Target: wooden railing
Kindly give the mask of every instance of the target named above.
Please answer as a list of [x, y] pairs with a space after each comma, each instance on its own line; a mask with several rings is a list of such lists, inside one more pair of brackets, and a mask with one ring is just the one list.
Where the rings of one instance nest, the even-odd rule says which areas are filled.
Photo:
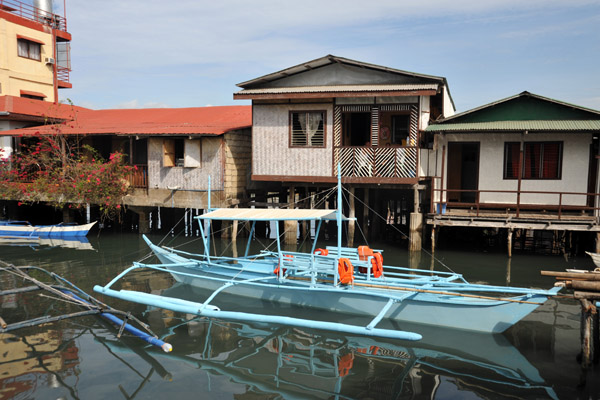
[[[449, 211], [453, 208], [458, 209], [470, 208], [478, 218], [484, 210], [498, 210], [502, 209], [509, 210], [518, 218], [523, 211], [543, 211], [547, 214], [551, 213], [560, 220], [565, 212], [587, 213], [592, 216], [600, 217], [600, 193], [572, 192], [520, 190], [480, 190], [440, 189], [432, 183], [430, 213], [441, 213]], [[473, 201], [449, 201], [449, 197], [464, 194], [470, 195]], [[541, 199], [535, 202], [523, 202], [523, 197], [533, 197], [533, 195]], [[492, 200], [488, 194], [495, 194], [503, 198], [502, 202]], [[573, 198], [584, 198], [583, 204], [576, 205]], [[507, 195], [515, 199], [513, 203], [504, 201]], [[481, 201], [481, 196], [487, 194], [487, 201]], [[565, 204], [565, 197], [570, 197], [570, 201]], [[434, 182], [440, 178], [433, 177]], [[540, 198], [544, 196], [544, 201]]]
[[0, 10], [7, 11], [24, 18], [42, 23], [43, 24], [62, 31], [67, 31], [66, 20], [65, 18], [57, 14], [49, 13], [24, 2], [16, 0], [0, 0]]
[[341, 166], [341, 173], [343, 177], [382, 178], [415, 178], [417, 175], [418, 147], [385, 147], [371, 146], [365, 147], [343, 146], [334, 148], [334, 159], [336, 166], [339, 162]]
[[138, 188], [148, 188], [148, 166], [146, 165], [137, 164], [136, 167], [129, 176], [129, 182], [131, 187]]

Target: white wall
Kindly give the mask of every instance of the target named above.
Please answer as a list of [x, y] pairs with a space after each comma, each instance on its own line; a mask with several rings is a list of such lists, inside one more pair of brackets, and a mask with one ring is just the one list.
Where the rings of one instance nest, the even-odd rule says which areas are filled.
[[[274, 105], [261, 105], [253, 104], [252, 158], [252, 173], [256, 175], [299, 176], [332, 177], [333, 173], [332, 167], [333, 163], [333, 104], [296, 104]], [[289, 148], [289, 114], [291, 110], [303, 111], [320, 110], [326, 110], [326, 146], [322, 148]]]
[[[531, 141], [563, 141], [562, 175], [560, 180], [521, 180], [521, 191], [569, 192], [586, 193], [588, 189], [589, 154], [592, 134], [571, 134], [455, 134], [437, 135], [436, 145], [434, 150], [436, 154], [437, 176], [441, 174], [442, 149], [444, 144], [448, 150], [447, 142], [480, 142], [479, 171], [479, 190], [509, 190], [516, 191], [518, 187], [518, 179], [503, 179], [504, 147], [505, 142]], [[559, 195], [537, 194], [522, 194], [520, 200], [521, 204], [540, 204], [559, 205]], [[516, 203], [516, 195], [505, 193], [481, 193], [480, 201], [492, 203]], [[582, 206], [586, 204], [586, 196], [566, 195], [562, 197], [562, 205], [577, 205]], [[447, 154], [444, 169], [444, 181], [448, 178]]]

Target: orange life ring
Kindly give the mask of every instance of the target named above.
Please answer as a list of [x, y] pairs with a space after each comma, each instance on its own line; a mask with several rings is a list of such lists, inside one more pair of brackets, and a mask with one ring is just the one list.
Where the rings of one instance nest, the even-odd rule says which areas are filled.
[[[284, 254], [283, 256], [286, 261], [292, 261], [293, 259], [293, 255], [286, 255]], [[281, 262], [279, 262], [277, 266], [274, 271], [273, 271], [275, 275], [277, 275], [279, 274], [280, 266]], [[284, 268], [283, 270], [283, 274], [285, 274], [287, 270], [287, 269]]]
[[383, 258], [381, 254], [382, 253], [376, 252], [371, 260], [372, 265], [373, 275], [376, 278], [382, 276], [383, 272]]
[[315, 256], [316, 255], [320, 255], [327, 256], [329, 254], [327, 249], [326, 249], [319, 248], [314, 251]]
[[338, 264], [339, 283], [344, 284], [348, 284], [354, 281], [354, 270], [352, 264], [348, 258], [340, 258]]

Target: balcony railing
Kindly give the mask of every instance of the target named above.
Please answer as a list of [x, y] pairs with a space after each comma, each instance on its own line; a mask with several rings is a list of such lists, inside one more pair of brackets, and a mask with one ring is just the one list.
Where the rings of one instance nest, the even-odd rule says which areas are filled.
[[417, 159], [418, 147], [359, 147], [345, 146], [335, 148], [334, 153], [336, 166], [339, 162], [341, 166], [341, 173], [343, 177], [374, 178], [415, 178], [417, 175]]
[[[484, 216], [494, 210], [505, 210], [517, 218], [523, 217], [523, 213], [542, 213], [560, 220], [567, 214], [582, 217], [600, 217], [600, 193], [546, 191], [516, 190], [479, 190], [439, 189], [434, 182], [439, 181], [440, 177], [434, 177], [432, 187], [430, 213], [451, 213], [452, 209], [469, 209], [472, 216], [477, 217]], [[464, 198], [460, 200], [448, 200], [452, 198]], [[485, 202], [481, 198], [485, 196]]]
[[148, 188], [148, 169], [147, 165], [138, 164], [134, 166], [137, 168], [133, 170], [129, 177], [129, 182], [131, 187], [138, 188]]
[[65, 32], [67, 31], [66, 20], [65, 18], [59, 15], [47, 12], [31, 5], [17, 0], [0, 0], [0, 10], [7, 11], [24, 18], [38, 22], [51, 27]]

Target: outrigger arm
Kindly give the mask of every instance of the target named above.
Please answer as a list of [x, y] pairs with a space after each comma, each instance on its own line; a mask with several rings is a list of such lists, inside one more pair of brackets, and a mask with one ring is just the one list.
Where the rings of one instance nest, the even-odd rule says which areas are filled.
[[94, 291], [107, 295], [125, 300], [184, 313], [213, 318], [219, 318], [228, 320], [286, 325], [305, 328], [326, 330], [351, 334], [413, 341], [422, 340], [422, 335], [413, 332], [376, 328], [375, 326], [387, 312], [393, 303], [392, 299], [371, 322], [368, 326], [359, 326], [340, 323], [273, 315], [269, 315], [221, 310], [217, 307], [209, 304], [219, 293], [230, 287], [240, 284], [248, 283], [256, 279], [238, 281], [230, 280], [213, 292], [205, 302], [196, 302], [141, 292], [125, 290], [116, 290], [109, 288], [119, 279], [134, 269], [150, 267], [146, 264], [134, 263], [134, 265], [121, 273], [105, 286], [94, 285]]

